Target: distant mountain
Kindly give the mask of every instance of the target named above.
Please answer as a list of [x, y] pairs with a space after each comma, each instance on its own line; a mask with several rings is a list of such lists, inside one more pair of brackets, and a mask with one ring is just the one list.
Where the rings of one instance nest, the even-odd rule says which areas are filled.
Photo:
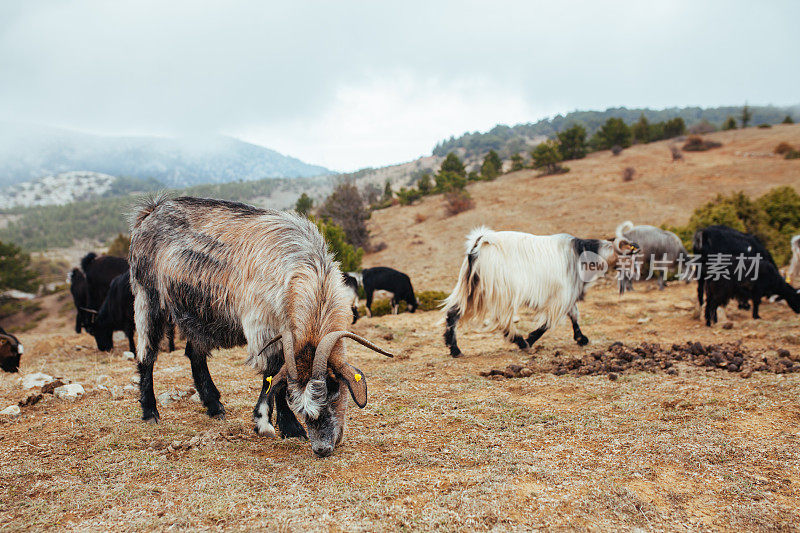
[[[730, 115], [739, 121], [742, 111], [742, 106], [724, 106], [712, 108], [690, 107], [680, 108], [676, 107], [656, 110], [648, 108], [609, 108], [604, 111], [576, 111], [541, 120], [535, 123], [527, 123], [510, 126], [499, 124], [487, 132], [467, 132], [458, 137], [454, 136], [440, 142], [433, 148], [433, 155], [443, 157], [452, 151], [459, 150], [466, 157], [482, 157], [491, 149], [498, 151], [502, 157], [508, 157], [514, 153], [526, 151], [544, 139], [554, 137], [556, 133], [575, 124], [582, 124], [586, 129], [589, 137], [599, 129], [609, 118], [616, 117], [622, 118], [628, 125], [638, 121], [642, 113], [650, 123], [681, 117], [690, 126], [704, 120], [719, 128]], [[789, 114], [796, 121], [800, 120], [800, 105], [787, 107], [765, 106], [749, 106], [752, 113], [750, 125], [779, 123]]]
[[0, 196], [0, 209], [6, 209], [20, 206], [25, 207], [51, 205], [62, 205], [103, 195], [110, 190], [116, 178], [106, 174], [91, 172], [74, 171], [43, 177], [35, 180], [17, 184], [6, 189]]
[[0, 123], [0, 188], [49, 175], [78, 170], [144, 179], [152, 178], [170, 187], [182, 187], [205, 183], [223, 183], [235, 181], [247, 181], [273, 177], [293, 178], [330, 174], [328, 169], [307, 163], [266, 148], [223, 136], [188, 138], [168, 138], [136, 136], [119, 137], [94, 135], [54, 128]]

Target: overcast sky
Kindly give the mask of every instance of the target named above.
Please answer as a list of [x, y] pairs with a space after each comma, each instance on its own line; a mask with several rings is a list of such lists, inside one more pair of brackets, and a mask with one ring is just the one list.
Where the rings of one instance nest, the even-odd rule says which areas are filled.
[[490, 129], [494, 124], [527, 122], [576, 109], [736, 104], [796, 104], [800, 99], [800, 2], [708, 1], [485, 1], [283, 1], [47, 1], [1, 0], [0, 5], [0, 120], [37, 123], [107, 134], [187, 135], [224, 133], [341, 171], [406, 161], [429, 153], [437, 140], [468, 131]]

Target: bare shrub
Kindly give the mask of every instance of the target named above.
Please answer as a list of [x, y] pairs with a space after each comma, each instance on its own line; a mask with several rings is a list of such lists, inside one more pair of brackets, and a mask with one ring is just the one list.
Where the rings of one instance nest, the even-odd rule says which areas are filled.
[[613, 147], [612, 145], [611, 151], [612, 155], [617, 156], [623, 151], [623, 147], [619, 145], [614, 145]]
[[673, 162], [675, 161], [679, 161], [683, 160], [683, 156], [679, 148], [675, 145], [671, 145], [670, 148], [671, 153]]
[[789, 144], [785, 142], [782, 142], [778, 144], [774, 150], [775, 155], [776, 154], [783, 155], [788, 153], [792, 151], [793, 147]]
[[623, 170], [623, 174], [622, 177], [624, 182], [628, 182], [633, 181], [636, 172], [634, 167], [627, 167]]
[[691, 134], [696, 135], [714, 132], [717, 128], [715, 126], [705, 119], [704, 119], [699, 122], [689, 127], [687, 131]]
[[425, 215], [421, 213], [417, 213], [414, 218], [416, 224], [417, 223], [418, 224], [423, 222], [429, 218]]
[[454, 216], [460, 213], [474, 208], [474, 203], [469, 193], [464, 190], [456, 190], [445, 194], [444, 198], [445, 200], [445, 211], [447, 216]]
[[704, 139], [698, 135], [690, 135], [682, 148], [685, 151], [704, 151], [722, 146], [722, 143], [705, 139]]
[[370, 251], [372, 253], [377, 253], [386, 249], [389, 246], [383, 241], [380, 242], [380, 243], [373, 245]]

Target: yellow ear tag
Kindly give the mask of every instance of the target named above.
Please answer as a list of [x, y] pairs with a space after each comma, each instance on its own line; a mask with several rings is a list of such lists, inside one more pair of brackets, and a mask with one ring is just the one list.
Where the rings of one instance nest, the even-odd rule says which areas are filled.
[[357, 372], [354, 376], [355, 381], [358, 382], [362, 379], [362, 375], [358, 373]]
[[268, 376], [266, 379], [269, 384], [269, 386], [266, 392], [268, 394], [271, 389], [273, 376]]

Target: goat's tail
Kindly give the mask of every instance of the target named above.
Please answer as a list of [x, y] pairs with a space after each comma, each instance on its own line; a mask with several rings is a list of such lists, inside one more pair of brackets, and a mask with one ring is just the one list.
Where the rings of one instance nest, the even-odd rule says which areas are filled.
[[616, 237], [621, 240], [627, 240], [624, 234], [630, 231], [635, 227], [632, 221], [626, 221], [617, 226], [615, 233]]
[[135, 229], [162, 203], [168, 199], [167, 194], [162, 192], [155, 195], [144, 196], [137, 204], [131, 214], [130, 223], [131, 229]]
[[481, 246], [490, 242], [493, 231], [483, 225], [471, 231], [466, 240], [466, 253], [459, 272], [456, 284], [452, 292], [443, 302], [443, 309], [445, 313], [454, 311], [468, 321], [470, 318], [483, 316], [486, 310], [480, 292], [476, 290], [480, 280], [476, 268]]
[[794, 254], [800, 255], [800, 235], [796, 235], [791, 238], [791, 248]]

